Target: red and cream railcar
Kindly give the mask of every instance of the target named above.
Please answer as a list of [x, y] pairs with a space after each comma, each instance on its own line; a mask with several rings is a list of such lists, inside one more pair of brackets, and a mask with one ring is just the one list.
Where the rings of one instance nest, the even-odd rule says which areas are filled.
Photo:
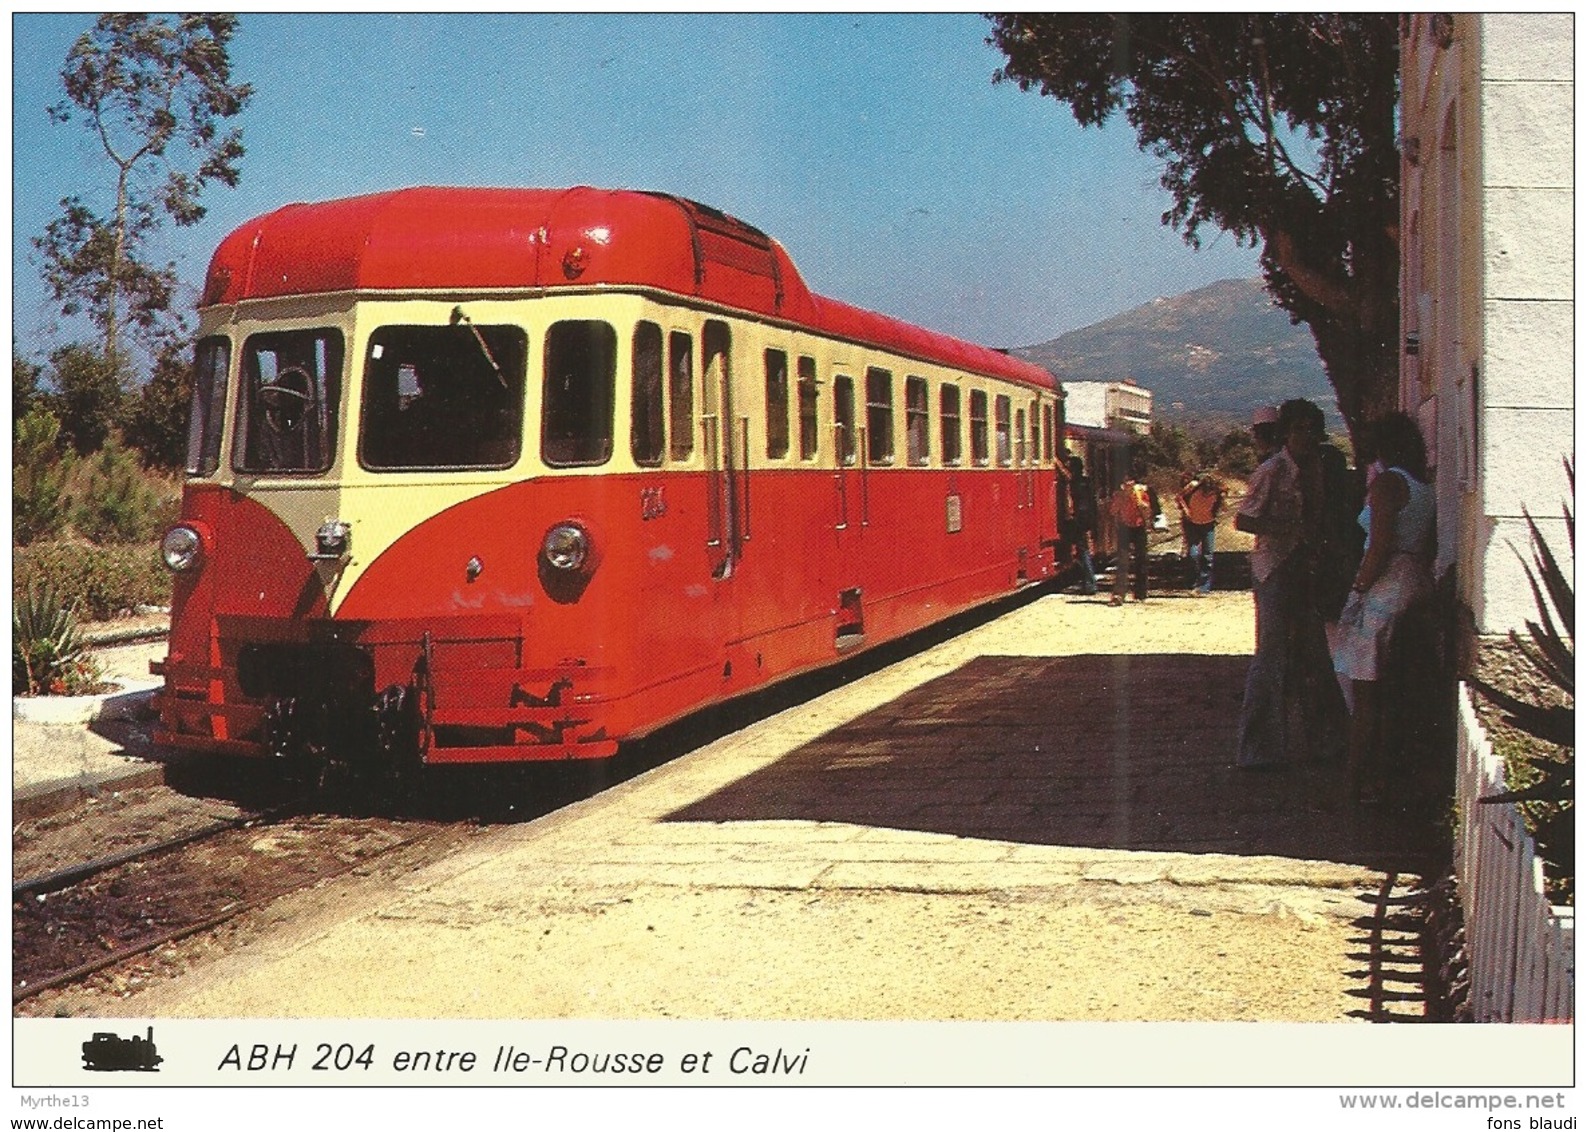
[[781, 246], [751, 226], [686, 199], [631, 191], [419, 189], [283, 208], [241, 226], [215, 252], [203, 297], [183, 516], [162, 547], [176, 581], [160, 711], [161, 739], [180, 746], [247, 755], [323, 755], [344, 748], [435, 764], [608, 757], [620, 742], [704, 706], [913, 630], [1051, 575], [1061, 400], [1046, 371], [1004, 355], [811, 294]]

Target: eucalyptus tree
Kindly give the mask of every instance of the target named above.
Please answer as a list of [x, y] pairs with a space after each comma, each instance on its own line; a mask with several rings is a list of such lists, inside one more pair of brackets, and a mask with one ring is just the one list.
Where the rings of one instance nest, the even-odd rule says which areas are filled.
[[1196, 248], [1207, 225], [1227, 232], [1247, 246], [1259, 247], [1263, 280], [1278, 305], [1309, 328], [1352, 435], [1360, 423], [1394, 406], [1397, 386], [1399, 157], [1396, 142], [1399, 61], [1398, 18], [1391, 14], [1167, 14], [1079, 15], [1030, 13], [992, 16], [989, 40], [1008, 60], [993, 77], [1065, 102], [1081, 126], [1100, 126], [1120, 111], [1136, 132], [1139, 147], [1164, 162], [1161, 182], [1174, 202], [1161, 218]]
[[129, 328], [155, 345], [181, 332], [182, 318], [173, 308], [177, 281], [175, 264], [155, 262], [150, 240], [167, 219], [185, 228], [206, 215], [199, 196], [212, 181], [235, 188], [244, 151], [240, 129], [225, 127], [248, 104], [253, 88], [232, 80], [229, 49], [237, 18], [228, 14], [155, 15], [116, 13], [104, 15], [71, 46], [60, 74], [66, 97], [47, 111], [55, 123], [80, 122], [95, 136], [109, 164], [108, 213], [75, 194], [62, 200], [59, 214], [33, 242], [43, 258], [43, 278], [64, 315], [85, 314], [99, 330], [101, 352], [107, 364], [119, 373], [123, 365], [123, 332]]

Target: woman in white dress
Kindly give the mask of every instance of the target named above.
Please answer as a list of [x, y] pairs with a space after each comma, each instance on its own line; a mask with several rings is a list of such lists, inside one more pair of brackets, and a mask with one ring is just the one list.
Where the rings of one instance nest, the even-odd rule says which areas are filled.
[[[1346, 795], [1367, 802], [1379, 800], [1382, 767], [1377, 746], [1378, 703], [1377, 680], [1395, 627], [1410, 606], [1430, 593], [1435, 512], [1434, 491], [1427, 481], [1425, 446], [1416, 423], [1406, 413], [1394, 412], [1372, 425], [1373, 440], [1385, 471], [1373, 480], [1359, 520], [1368, 533], [1365, 550], [1333, 642], [1335, 672], [1351, 681], [1352, 711], [1345, 785]], [[1363, 787], [1362, 776], [1370, 770], [1373, 779]]]

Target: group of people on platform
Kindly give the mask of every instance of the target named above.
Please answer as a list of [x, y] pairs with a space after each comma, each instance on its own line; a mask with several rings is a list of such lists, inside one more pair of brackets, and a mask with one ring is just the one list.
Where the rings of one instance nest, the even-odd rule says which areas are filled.
[[[1390, 413], [1363, 429], [1355, 472], [1339, 449], [1325, 442], [1324, 413], [1311, 401], [1297, 399], [1257, 410], [1251, 427], [1259, 461], [1235, 513], [1234, 528], [1254, 536], [1251, 565], [1257, 641], [1244, 690], [1236, 763], [1253, 771], [1309, 760], [1344, 760], [1346, 795], [1367, 804], [1381, 797], [1383, 768], [1376, 751], [1380, 714], [1378, 683], [1392, 634], [1408, 609], [1431, 592], [1435, 508], [1423, 440], [1416, 423], [1403, 412]], [[1103, 518], [1114, 523], [1116, 558], [1111, 605], [1121, 605], [1132, 586], [1136, 601], [1147, 600], [1147, 531], [1167, 527], [1140, 462], [1109, 497], [1106, 515], [1098, 516], [1097, 497], [1079, 456], [1068, 460], [1065, 542], [1075, 550], [1083, 595], [1098, 592], [1092, 542]], [[1206, 472], [1186, 478], [1178, 495], [1185, 559], [1193, 575], [1190, 592], [1199, 597], [1212, 591], [1215, 532], [1226, 491], [1216, 475]]]

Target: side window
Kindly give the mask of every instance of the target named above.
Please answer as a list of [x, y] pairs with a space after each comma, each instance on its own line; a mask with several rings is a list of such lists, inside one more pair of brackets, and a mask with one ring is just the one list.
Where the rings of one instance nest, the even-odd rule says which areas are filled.
[[1029, 417], [1030, 427], [1030, 438], [1029, 463], [1034, 466], [1040, 463], [1041, 457], [1041, 434], [1039, 408], [1038, 402], [1033, 401], [1030, 405]]
[[960, 389], [955, 385], [944, 385], [940, 392], [940, 419], [942, 458], [945, 465], [956, 466], [962, 461], [962, 435]]
[[222, 336], [200, 340], [195, 347], [193, 390], [191, 400], [186, 465], [187, 474], [197, 476], [210, 476], [218, 469], [230, 363], [230, 341]]
[[988, 402], [987, 392], [975, 388], [970, 394], [970, 417], [972, 462], [979, 467], [989, 465]]
[[873, 367], [867, 369], [866, 382], [867, 458], [871, 465], [891, 464], [894, 458], [892, 374], [888, 371]]
[[907, 459], [910, 466], [926, 466], [930, 459], [929, 409], [929, 393], [926, 379], [910, 375], [906, 380], [906, 413]]
[[818, 453], [818, 391], [815, 358], [801, 355], [798, 359], [798, 375], [800, 430], [800, 460], [813, 460]]
[[633, 340], [631, 409], [631, 451], [636, 464], [648, 467], [660, 466], [666, 441], [664, 411], [663, 364], [663, 335], [660, 327], [653, 322], [641, 321], [636, 326]]
[[1015, 452], [1014, 461], [1017, 466], [1024, 466], [1027, 462], [1027, 455], [1025, 425], [1026, 415], [1024, 409], [1018, 409], [1015, 414]]
[[789, 392], [787, 354], [782, 350], [766, 349], [765, 354], [767, 459], [785, 459], [789, 450]]
[[684, 462], [692, 457], [694, 442], [694, 357], [692, 336], [686, 332], [674, 331], [670, 334], [668, 371], [670, 422], [670, 459]]
[[334, 460], [344, 345], [341, 333], [330, 328], [262, 333], [250, 336], [244, 344], [234, 461], [237, 470], [248, 472], [325, 472]]
[[850, 376], [841, 375], [836, 378], [834, 385], [834, 406], [838, 463], [842, 466], [852, 466], [856, 463], [855, 406], [853, 380]]
[[997, 395], [994, 400], [994, 422], [996, 433], [996, 458], [999, 466], [1008, 466], [1012, 463], [1011, 436], [1011, 398], [1006, 395]]
[[1053, 408], [1049, 406], [1043, 406], [1043, 446], [1044, 460], [1048, 463], [1052, 463], [1055, 457], [1054, 440], [1054, 417]]
[[612, 456], [616, 358], [616, 332], [610, 324], [596, 320], [566, 320], [552, 324], [546, 338], [542, 417], [541, 454], [548, 466], [583, 466], [603, 464]]
[[517, 461], [521, 448], [527, 337], [521, 327], [474, 324], [441, 326], [394, 325], [378, 327], [371, 335], [365, 361], [358, 452], [361, 464], [375, 471], [425, 468], [506, 467]]

